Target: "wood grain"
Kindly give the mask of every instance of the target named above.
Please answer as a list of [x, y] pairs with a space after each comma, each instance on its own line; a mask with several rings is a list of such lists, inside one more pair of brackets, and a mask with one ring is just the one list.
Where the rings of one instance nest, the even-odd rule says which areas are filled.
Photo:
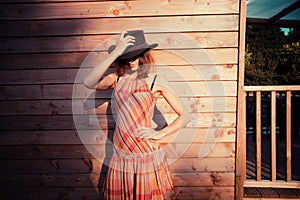
[[98, 34], [102, 33], [109, 34], [117, 34], [124, 30], [137, 29], [143, 28], [144, 29], [153, 32], [165, 32], [168, 30], [181, 32], [194, 31], [238, 31], [238, 15], [205, 15], [201, 16], [169, 16], [157, 17], [127, 18], [109, 18], [87, 19], [82, 18], [78, 19], [45, 20], [23, 21], [1, 21], [0, 26], [7, 28], [1, 31], [0, 36], [4, 37], [19, 36], [48, 36], [67, 35]]
[[[60, 99], [62, 100], [14, 100], [2, 101], [0, 106], [1, 110], [0, 116], [5, 115], [65, 115], [87, 113], [91, 109], [96, 107], [98, 114], [103, 115], [108, 114], [112, 114], [111, 109], [111, 99], [95, 99], [81, 100], [77, 99], [73, 100], [74, 106], [72, 111], [72, 100], [66, 100]], [[210, 97], [188, 98], [184, 97], [180, 99], [187, 108], [189, 112], [197, 113], [216, 112], [223, 112], [225, 111], [232, 112], [236, 111], [236, 97]], [[174, 113], [174, 110], [170, 106], [163, 98], [159, 98], [156, 103], [157, 112], [166, 113]]]
[[[43, 37], [43, 39], [36, 37], [3, 38], [1, 41], [0, 52], [3, 53], [32, 53], [36, 52], [40, 53], [51, 52], [57, 52], [86, 51], [99, 50], [106, 51], [112, 43], [116, 43], [119, 36], [113, 35], [82, 35], [80, 36], [65, 36]], [[146, 39], [149, 43], [158, 43], [159, 45], [156, 49], [174, 49], [197, 48], [206, 48], [229, 47], [237, 47], [237, 32], [202, 32], [182, 33], [177, 32], [173, 33], [149, 33], [145, 35]]]
[[[77, 198], [80, 199], [87, 199], [92, 200], [103, 199], [103, 195], [102, 192], [96, 192], [95, 188], [89, 187], [85, 188], [81, 187], [51, 187], [53, 188], [45, 187], [40, 187], [38, 188], [18, 189], [18, 193], [15, 192], [15, 188], [11, 189], [1, 189], [0, 191], [1, 195], [5, 198], [9, 198], [13, 197], [16, 200], [21, 200], [25, 198], [36, 200], [51, 198], [52, 199], [60, 199], [58, 198], [73, 199]], [[168, 199], [184, 199], [191, 200], [189, 199], [206, 200], [211, 198], [215, 199], [219, 199], [223, 198], [229, 199], [233, 199], [234, 193], [234, 187], [214, 187], [210, 186], [208, 187], [176, 187], [171, 191], [169, 191], [165, 198]], [[98, 188], [99, 191], [102, 191], [102, 188]]]
[[238, 13], [237, 0], [226, 1], [222, 0], [203, 2], [193, 1], [189, 1], [189, 3], [180, 1], [155, 0], [147, 1], [147, 8], [143, 1], [130, 1], [125, 2], [119, 1], [86, 2], [53, 3], [25, 4], [2, 4], [0, 11], [0, 18], [5, 19], [49, 19], [91, 18], [110, 17], [136, 17], [168, 15], [187, 15], [210, 14], [227, 14]]
[[[69, 84], [78, 83], [82, 83], [84, 78], [89, 73], [90, 69], [69, 69], [40, 69], [37, 71], [36, 69], [16, 70], [1, 70], [0, 77], [0, 81], [1, 85], [12, 85], [19, 84], [17, 85], [38, 84], [48, 84], [71, 83]], [[181, 66], [156, 66], [156, 73], [161, 77], [170, 81], [190, 81], [209, 80], [237, 80], [237, 65], [193, 65], [195, 66], [187, 65], [183, 65]], [[111, 68], [108, 73], [112, 73], [113, 71]]]
[[[100, 162], [93, 158], [83, 158], [61, 159], [57, 158], [51, 159], [26, 159], [28, 160], [20, 159], [16, 159], [12, 158], [10, 159], [4, 160], [0, 163], [1, 167], [0, 166], [1, 173], [40, 173], [77, 173], [79, 172], [84, 173], [88, 173], [95, 169], [92, 168], [94, 164]], [[178, 158], [170, 164], [170, 168], [171, 172], [176, 173], [193, 173], [215, 171], [220, 172], [234, 172], [234, 158], [217, 158], [218, 162], [216, 162], [216, 158]], [[104, 168], [100, 171], [106, 172], [108, 168]]]
[[[0, 65], [1, 69], [39, 69], [43, 68], [47, 69], [56, 68], [89, 68], [93, 67], [101, 61], [108, 54], [104, 52], [71, 52], [69, 53], [48, 53], [38, 54], [40, 53], [32, 54], [0, 54]], [[157, 50], [153, 52], [157, 65], [169, 66], [188, 65], [225, 65], [229, 68], [237, 64], [237, 53], [236, 49], [230, 48], [221, 48], [219, 49], [199, 49], [193, 50], [189, 49], [179, 50], [171, 50], [167, 51], [163, 50]], [[36, 62], [31, 62], [33, 60]]]
[[[111, 98], [112, 93], [113, 92], [109, 90], [95, 93], [93, 90], [85, 88], [82, 84], [53, 84], [49, 85], [22, 85], [4, 86], [0, 86], [0, 93], [1, 95], [0, 100], [26, 100], [49, 99], [82, 99], [84, 100], [90, 98]], [[176, 94], [180, 97], [226, 97], [224, 96], [232, 97], [236, 96], [236, 81], [217, 81], [205, 82], [201, 82], [169, 82], [170, 86], [175, 89], [173, 89]]]
[[180, 187], [176, 188], [174, 188], [175, 193], [166, 196], [167, 199], [184, 199], [188, 200], [193, 199], [201, 200], [214, 199], [234, 199], [234, 188], [232, 187]]
[[[31, 146], [33, 145], [4, 146], [0, 146], [0, 158], [4, 160], [7, 159], [61, 159], [90, 158], [101, 158], [106, 155], [108, 159], [111, 158], [113, 151], [113, 144], [81, 145], [37, 145]], [[180, 144], [172, 143], [166, 146], [162, 146], [162, 150], [166, 152], [167, 158], [172, 160], [180, 158], [196, 158], [196, 160], [199, 156], [201, 160], [204, 157], [211, 158], [234, 158], [234, 143], [220, 143], [220, 142], [210, 146], [213, 150], [207, 150], [203, 157], [202, 155], [201, 145], [193, 143], [191, 144]]]
[[[0, 145], [57, 145], [66, 144], [70, 145], [77, 144], [104, 144], [109, 139], [113, 134], [113, 130], [86, 130], [83, 132], [77, 132], [77, 130], [59, 130], [35, 131], [31, 130], [27, 131], [21, 130], [23, 131], [0, 131]], [[227, 142], [235, 142], [235, 128], [224, 128], [220, 129], [214, 128], [184, 128], [175, 135], [171, 135], [161, 140], [162, 143], [166, 143], [170, 141], [174, 143], [186, 143], [190, 142], [199, 143]], [[85, 137], [86, 139], [82, 141], [81, 137]], [[84, 135], [80, 134], [84, 133]]]
[[[235, 163], [239, 143], [235, 144], [241, 131], [236, 126], [238, 108], [237, 101], [242, 102], [237, 96], [241, 89], [243, 66], [243, 23], [245, 16], [240, 17], [241, 10], [240, 6], [241, 0], [207, 0], [203, 1], [187, 0], [151, 0], [147, 1], [135, 0], [131, 1], [85, 0], [3, 0], [0, 4], [0, 25], [6, 29], [1, 30], [0, 61], [0, 110], [0, 172], [3, 176], [0, 185], [0, 196], [6, 199], [103, 199], [102, 187], [107, 167], [102, 165], [101, 161], [108, 162], [112, 152], [111, 141], [115, 124], [110, 106], [111, 90], [99, 93], [85, 88], [82, 84], [83, 79], [90, 69], [107, 56], [107, 48], [116, 41], [120, 32], [127, 29], [144, 29], [148, 43], [156, 42], [160, 44], [153, 52], [157, 65], [157, 72], [166, 79], [192, 115], [192, 119], [188, 126], [160, 141], [167, 153], [174, 182], [176, 187], [166, 195], [166, 199], [234, 199], [235, 193], [234, 186], [241, 166]], [[159, 98], [154, 118], [160, 119], [161, 123], [170, 122], [178, 117], [164, 99]], [[95, 178], [90, 175], [98, 175], [101, 183], [95, 187]], [[92, 105], [95, 94], [97, 105]], [[113, 71], [111, 67], [107, 73]]]
[[[90, 179], [90, 173], [68, 173], [64, 174], [54, 173], [27, 174], [25, 173], [20, 175], [17, 177], [12, 174], [3, 175], [2, 178], [3, 182], [0, 183], [0, 187], [13, 187], [29, 188], [42, 186], [47, 187], [79, 187], [83, 185], [86, 187], [93, 187], [93, 184]], [[174, 173], [173, 175], [174, 185], [177, 187], [197, 187], [220, 186], [232, 186], [234, 175], [234, 173], [230, 172], [229, 173], [219, 172], [212, 173], [208, 172], [200, 172], [196, 174], [190, 173]], [[99, 187], [102, 187], [105, 178], [105, 174], [101, 172], [99, 183]], [[218, 180], [214, 180], [214, 175], [218, 177]], [[10, 185], [4, 185], [8, 183]]]
[[[47, 116], [41, 116], [0, 116], [1, 121], [0, 128], [2, 130], [75, 130], [76, 128], [80, 130], [99, 130], [99, 124], [104, 130], [109, 129], [113, 129], [115, 124], [113, 116], [105, 117], [90, 115], [74, 115], [76, 121], [75, 122], [72, 115], [58, 116], [54, 115]], [[213, 127], [231, 127], [231, 128], [235, 127], [235, 117], [234, 113], [207, 113], [199, 114], [195, 113], [197, 114], [192, 114], [192, 118], [186, 127], [200, 127], [204, 128]], [[167, 114], [163, 116], [167, 122], [171, 122], [178, 117], [176, 114]]]

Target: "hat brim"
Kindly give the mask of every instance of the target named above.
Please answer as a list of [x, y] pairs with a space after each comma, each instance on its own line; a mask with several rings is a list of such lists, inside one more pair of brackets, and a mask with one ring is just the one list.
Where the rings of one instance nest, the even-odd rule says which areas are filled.
[[[135, 57], [143, 53], [148, 51], [149, 50], [157, 47], [158, 45], [157, 43], [151, 44], [143, 43], [145, 44], [138, 45], [131, 48], [130, 47], [126, 49], [122, 55], [117, 58], [120, 59], [127, 59]], [[116, 45], [113, 45], [108, 48], [108, 53], [110, 53], [115, 49]]]

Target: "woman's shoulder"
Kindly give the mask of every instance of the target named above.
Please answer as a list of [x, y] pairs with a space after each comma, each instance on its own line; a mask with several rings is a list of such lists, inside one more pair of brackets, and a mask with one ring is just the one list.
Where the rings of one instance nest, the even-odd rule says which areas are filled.
[[113, 78], [117, 78], [118, 76], [116, 72], [113, 72], [109, 74], [105, 77]]
[[105, 90], [110, 88], [114, 88], [115, 84], [117, 80], [117, 74], [115, 73], [111, 73], [107, 75], [98, 83], [97, 88], [97, 89], [101, 90]]
[[166, 78], [163, 76], [157, 73], [149, 73], [148, 76], [149, 80], [155, 80], [155, 83], [158, 83], [163, 84], [168, 82]]
[[148, 75], [149, 81], [152, 85], [151, 84], [151, 89], [152, 87], [154, 91], [155, 90], [161, 91], [166, 89], [170, 89], [170, 86], [168, 80], [163, 76], [156, 73], [152, 73]]

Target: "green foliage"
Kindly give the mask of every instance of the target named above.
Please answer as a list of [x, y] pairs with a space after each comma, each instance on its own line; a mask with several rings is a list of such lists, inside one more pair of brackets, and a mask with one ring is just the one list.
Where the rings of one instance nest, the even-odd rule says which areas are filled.
[[278, 68], [277, 73], [280, 74], [281, 81], [280, 84], [299, 84], [300, 82], [300, 42], [295, 42], [297, 43], [288, 44], [284, 45], [280, 52], [280, 56], [279, 63], [280, 68]]
[[[246, 43], [247, 45], [245, 55], [245, 85], [268, 85], [291, 84], [299, 84], [300, 77], [299, 58], [300, 58], [299, 49], [300, 51], [299, 44], [300, 38], [299, 29], [294, 29], [289, 36], [285, 36], [279, 27], [262, 25], [250, 25], [247, 27], [246, 38]], [[297, 41], [299, 42], [292, 43], [292, 42]]]

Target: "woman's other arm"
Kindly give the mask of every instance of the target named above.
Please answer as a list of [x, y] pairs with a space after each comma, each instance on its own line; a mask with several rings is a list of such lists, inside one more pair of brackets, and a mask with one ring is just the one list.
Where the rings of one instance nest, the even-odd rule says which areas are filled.
[[178, 115], [176, 119], [171, 123], [170, 124], [159, 131], [149, 131], [149, 128], [143, 127], [138, 128], [137, 133], [141, 138], [158, 140], [163, 138], [164, 137], [175, 133], [183, 127], [185, 127], [190, 120], [191, 118], [190, 114], [187, 110], [185, 106], [181, 102], [168, 83], [165, 79], [157, 78], [157, 81], [153, 89], [154, 94], [155, 93], [160, 93], [176, 113]]

